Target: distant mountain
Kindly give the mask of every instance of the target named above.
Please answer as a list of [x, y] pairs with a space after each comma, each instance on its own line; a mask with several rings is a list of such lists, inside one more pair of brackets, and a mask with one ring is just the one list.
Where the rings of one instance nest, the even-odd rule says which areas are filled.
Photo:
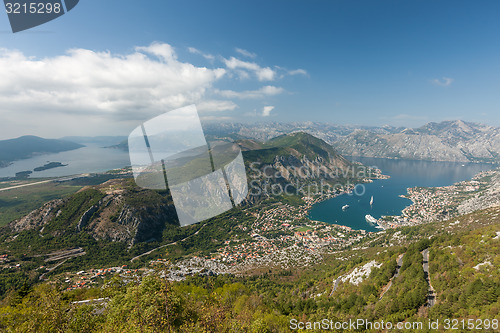
[[378, 133], [367, 130], [357, 130], [333, 143], [340, 152], [345, 155], [370, 157], [397, 158], [421, 160], [464, 162], [500, 162], [500, 129], [494, 127], [457, 120], [459, 121], [447, 121], [439, 123], [430, 123], [417, 129], [405, 129], [397, 133]]
[[324, 141], [306, 133], [300, 132], [279, 136], [263, 143], [248, 139], [237, 141], [242, 148], [250, 187], [250, 191], [254, 194], [247, 199], [253, 202], [269, 196], [269, 188], [287, 189], [287, 193], [295, 193], [300, 195], [315, 196], [316, 186], [331, 185], [332, 189], [363, 181], [362, 178], [377, 177], [374, 173], [368, 175], [369, 170], [365, 170], [363, 166], [350, 162], [341, 155], [331, 146]]
[[323, 140], [330, 144], [351, 133], [358, 129], [362, 129], [382, 134], [396, 133], [404, 129], [399, 127], [387, 126], [380, 127], [368, 126], [340, 125], [318, 122], [309, 122], [261, 122], [252, 124], [234, 123], [228, 123], [208, 124], [204, 126], [204, 130], [207, 137], [230, 137], [234, 139], [250, 138], [260, 141], [266, 141], [281, 135], [299, 132], [304, 132]]
[[65, 140], [55, 139], [46, 139], [34, 136], [23, 136], [18, 138], [5, 140], [0, 140], [0, 167], [3, 167], [16, 160], [26, 159], [38, 154], [56, 153], [59, 152], [77, 149], [83, 147], [83, 145]]
[[[466, 162], [500, 162], [500, 128], [458, 120], [454, 121], [432, 122], [418, 128], [411, 128], [388, 126], [369, 126], [339, 125], [316, 122], [296, 122], [284, 123], [278, 122], [246, 124], [240, 123], [230, 123], [204, 124], [204, 131], [208, 141], [229, 139], [239, 142], [243, 150], [254, 150], [258, 148], [269, 148], [272, 140], [281, 136], [293, 133], [306, 133], [331, 145], [343, 156], [354, 156], [441, 161]], [[80, 144], [91, 145], [128, 151], [128, 142], [126, 136], [103, 136], [99, 137], [66, 137], [62, 139]], [[0, 163], [5, 163], [2, 158], [0, 152]]]
[[432, 122], [418, 128], [410, 128], [387, 126], [376, 127], [372, 126], [360, 126], [338, 125], [312, 122], [240, 124], [220, 124], [206, 126], [205, 131], [207, 135], [220, 136], [236, 136], [242, 138], [266, 141], [284, 134], [300, 132], [305, 132], [323, 140], [332, 146], [345, 156], [354, 156], [424, 160], [464, 162], [500, 162], [500, 128], [458, 120], [454, 121]]
[[127, 151], [128, 153], [128, 139], [125, 139], [115, 144], [108, 145], [104, 146], [105, 148], [118, 149], [123, 151]]
[[97, 146], [102, 147], [106, 147], [119, 144], [128, 138], [125, 136], [98, 136], [94, 137], [88, 136], [67, 136], [60, 139], [63, 140], [74, 142], [79, 144]]

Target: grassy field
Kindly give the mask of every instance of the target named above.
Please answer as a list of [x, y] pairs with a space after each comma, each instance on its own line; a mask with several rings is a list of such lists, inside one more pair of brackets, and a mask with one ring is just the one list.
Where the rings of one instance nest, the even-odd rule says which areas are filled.
[[309, 230], [313, 230], [311, 228], [304, 226], [302, 226], [297, 228], [293, 231], [300, 232], [305, 232]]
[[[12, 221], [25, 215], [31, 211], [40, 207], [46, 202], [57, 198], [61, 198], [73, 193], [82, 188], [82, 186], [78, 186], [50, 182], [46, 183], [0, 191], [0, 227]], [[18, 185], [25, 183], [29, 183], [34, 181], [17, 181], [13, 182], [6, 182], [0, 183], [0, 189]]]

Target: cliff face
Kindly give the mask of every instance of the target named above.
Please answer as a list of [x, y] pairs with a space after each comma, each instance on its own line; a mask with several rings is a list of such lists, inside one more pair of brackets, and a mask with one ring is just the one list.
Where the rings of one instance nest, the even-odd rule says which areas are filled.
[[244, 150], [244, 155], [247, 168], [250, 195], [247, 200], [253, 202], [268, 196], [284, 194], [293, 194], [304, 195], [317, 194], [321, 191], [343, 185], [351, 179], [359, 179], [369, 176], [361, 166], [348, 161], [324, 141], [305, 133], [294, 133], [280, 136], [260, 145], [248, 140], [240, 143]]
[[[42, 235], [62, 236], [70, 234], [86, 232], [97, 240], [115, 241], [124, 242], [131, 246], [137, 243], [152, 240], [161, 240], [162, 232], [167, 224], [178, 225], [176, 213], [168, 195], [129, 186], [125, 180], [111, 180], [97, 187], [85, 189], [73, 196], [65, 199], [53, 200], [22, 218], [12, 222], [7, 227], [11, 233], [17, 233], [26, 230], [36, 230]], [[114, 191], [108, 191], [111, 187]]]
[[17, 220], [12, 222], [8, 225], [9, 229], [13, 232], [19, 232], [23, 230], [40, 230], [50, 221], [57, 216], [60, 206], [66, 201], [61, 199], [57, 199], [46, 203], [40, 208], [33, 211], [27, 215]]

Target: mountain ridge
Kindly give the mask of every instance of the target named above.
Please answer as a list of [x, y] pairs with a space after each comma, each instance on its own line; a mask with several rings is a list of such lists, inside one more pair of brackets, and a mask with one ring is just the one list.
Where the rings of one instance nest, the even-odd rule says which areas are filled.
[[65, 140], [57, 139], [45, 139], [40, 137], [29, 135], [16, 138], [4, 140], [0, 140], [0, 167], [6, 166], [12, 162], [18, 160], [30, 158], [34, 155], [39, 154], [55, 153], [72, 150], [84, 147], [84, 145]]
[[459, 120], [432, 122], [416, 128], [410, 128], [390, 126], [365, 126], [337, 125], [324, 123], [306, 122], [281, 123], [275, 122], [266, 124], [262, 123], [252, 125], [244, 124], [222, 124], [206, 126], [206, 133], [210, 134], [215, 133], [219, 135], [227, 134], [231, 131], [237, 130], [236, 134], [245, 138], [266, 141], [281, 135], [297, 132], [305, 132], [323, 140], [334, 147], [341, 154], [347, 156], [353, 156], [440, 161], [465, 162], [480, 162], [495, 163], [500, 162], [500, 129], [496, 127]]

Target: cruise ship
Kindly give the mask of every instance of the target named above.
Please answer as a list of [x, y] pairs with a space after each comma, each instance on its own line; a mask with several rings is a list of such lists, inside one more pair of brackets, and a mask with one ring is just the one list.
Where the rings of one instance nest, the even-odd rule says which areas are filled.
[[377, 219], [372, 216], [368, 214], [364, 216], [366, 217], [365, 218], [367, 222], [371, 225], [376, 226], [377, 224]]
[[380, 225], [378, 224], [378, 220], [372, 216], [368, 214], [364, 216], [366, 217], [365, 218], [368, 223], [378, 229], [385, 229]]

